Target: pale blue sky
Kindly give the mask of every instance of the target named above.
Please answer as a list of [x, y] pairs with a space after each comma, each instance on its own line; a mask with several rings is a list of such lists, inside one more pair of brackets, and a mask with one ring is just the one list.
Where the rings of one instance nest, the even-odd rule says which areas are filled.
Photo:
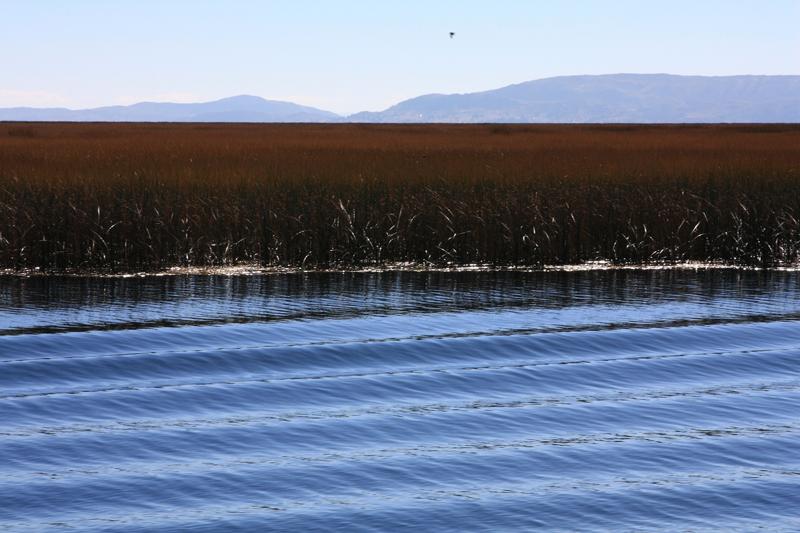
[[0, 106], [22, 105], [84, 107], [149, 100], [202, 101], [244, 93], [320, 107], [342, 113], [382, 109], [405, 98], [431, 92], [471, 92], [554, 75], [632, 72], [720, 75], [737, 74], [800, 74], [800, 0], [408, 0], [392, 2], [376, 0], [225, 0], [0, 0]]

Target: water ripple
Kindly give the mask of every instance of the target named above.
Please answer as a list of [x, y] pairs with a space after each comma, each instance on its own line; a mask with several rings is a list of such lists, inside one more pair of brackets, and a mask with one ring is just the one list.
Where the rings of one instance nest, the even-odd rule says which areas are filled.
[[320, 274], [235, 277], [189, 276], [132, 279], [0, 278], [0, 530], [173, 531], [397, 530], [482, 531], [545, 529], [566, 531], [743, 530], [797, 531], [800, 525], [800, 343], [800, 286], [796, 272], [705, 271], [509, 272]]

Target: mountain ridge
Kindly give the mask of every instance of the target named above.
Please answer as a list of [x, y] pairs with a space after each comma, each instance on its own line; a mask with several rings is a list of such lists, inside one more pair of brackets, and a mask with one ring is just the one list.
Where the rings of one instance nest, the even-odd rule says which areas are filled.
[[141, 102], [126, 106], [108, 106], [90, 109], [42, 108], [20, 107], [0, 109], [0, 121], [206, 122], [345, 122], [368, 123], [689, 123], [800, 122], [800, 75], [687, 76], [666, 74], [621, 74], [561, 76], [527, 81], [489, 90], [467, 93], [431, 93], [404, 100], [382, 111], [365, 111], [345, 116], [317, 108], [249, 95], [241, 95], [200, 103]]
[[664, 74], [609, 74], [564, 76], [528, 81], [490, 90], [470, 93], [443, 94], [433, 93], [406, 100], [380, 112], [366, 112], [352, 115], [347, 119], [358, 122], [424, 122], [583, 123], [675, 123], [746, 122], [800, 122], [800, 75], [683, 76]]
[[141, 102], [125, 106], [116, 105], [85, 109], [16, 107], [12, 108], [0, 108], [0, 120], [9, 121], [42, 121], [157, 122], [316, 122], [337, 121], [342, 118], [338, 115], [328, 111], [284, 101], [270, 100], [251, 95], [239, 95], [211, 101], [195, 103]]

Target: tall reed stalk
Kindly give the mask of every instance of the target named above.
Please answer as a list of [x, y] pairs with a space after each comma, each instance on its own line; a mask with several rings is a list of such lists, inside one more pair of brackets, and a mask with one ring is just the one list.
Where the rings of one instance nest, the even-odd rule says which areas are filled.
[[182, 265], [226, 265], [246, 263], [314, 268], [344, 268], [387, 263], [525, 265], [564, 264], [603, 259], [619, 263], [714, 261], [758, 266], [797, 263], [800, 239], [800, 126], [592, 126], [290, 125], [0, 124], [0, 269], [139, 271]]

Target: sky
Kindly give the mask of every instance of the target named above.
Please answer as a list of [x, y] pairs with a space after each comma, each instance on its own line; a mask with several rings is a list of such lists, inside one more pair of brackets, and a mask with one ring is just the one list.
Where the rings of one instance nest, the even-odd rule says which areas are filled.
[[0, 107], [23, 106], [80, 108], [145, 101], [197, 102], [246, 93], [313, 106], [344, 114], [367, 110], [381, 110], [404, 99], [428, 93], [459, 93], [486, 90], [524, 81], [560, 75], [619, 73], [661, 73], [707, 75], [762, 74], [800, 74], [800, 0], [261, 0], [0, 0]]

